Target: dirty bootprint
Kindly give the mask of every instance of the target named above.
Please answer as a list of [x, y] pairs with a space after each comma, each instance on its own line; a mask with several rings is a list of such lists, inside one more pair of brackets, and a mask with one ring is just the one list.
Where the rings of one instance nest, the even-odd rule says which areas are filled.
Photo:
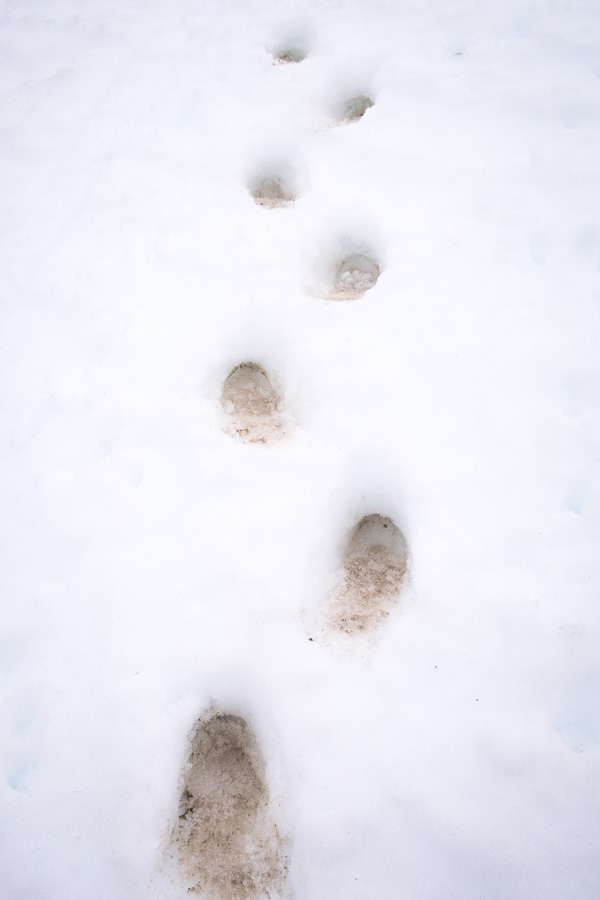
[[181, 864], [189, 880], [189, 891], [217, 900], [284, 900], [287, 869], [286, 841], [282, 838], [272, 818], [263, 758], [256, 738], [245, 720], [238, 716], [218, 713], [198, 722], [192, 741], [179, 808], [179, 820], [173, 832], [173, 841], [177, 848]]
[[222, 394], [222, 406], [229, 419], [229, 423], [225, 430], [230, 434], [248, 443], [266, 443], [279, 439], [284, 436], [283, 402], [281, 397], [274, 387], [266, 371], [255, 362], [244, 362], [234, 368], [225, 381]]
[[345, 553], [343, 581], [334, 598], [330, 615], [330, 627], [349, 636], [372, 632], [383, 623], [395, 605], [407, 571], [408, 551], [404, 535], [391, 519], [375, 514], [364, 517], [356, 526]]

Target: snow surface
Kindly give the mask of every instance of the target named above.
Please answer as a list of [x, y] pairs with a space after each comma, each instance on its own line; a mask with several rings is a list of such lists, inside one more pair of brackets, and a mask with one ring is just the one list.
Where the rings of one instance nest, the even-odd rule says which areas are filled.
[[[13, 900], [180, 900], [187, 895], [165, 857], [192, 726], [211, 703], [250, 720], [267, 756], [271, 787], [294, 843], [290, 878], [295, 900], [591, 900], [600, 894], [600, 751], [598, 389], [600, 234], [600, 18], [595, 0], [400, 2], [215, 0], [3, 0], [0, 13], [1, 295], [2, 586], [0, 795], [1, 897]], [[319, 630], [349, 533], [362, 516], [376, 512], [394, 519], [410, 543], [410, 581], [377, 643], [346, 647], [321, 639]], [[241, 445], [223, 432], [219, 400], [225, 375], [245, 359], [257, 362], [279, 379], [297, 426], [287, 440], [268, 446]], [[315, 294], [339, 259], [352, 252], [368, 252], [382, 270], [376, 285], [356, 302], [328, 302]], [[264, 176], [293, 182], [298, 200], [283, 210], [257, 207], [248, 187]], [[339, 125], [338, 111], [357, 94], [375, 100], [360, 121]], [[306, 50], [301, 63], [273, 65], [273, 52]]]

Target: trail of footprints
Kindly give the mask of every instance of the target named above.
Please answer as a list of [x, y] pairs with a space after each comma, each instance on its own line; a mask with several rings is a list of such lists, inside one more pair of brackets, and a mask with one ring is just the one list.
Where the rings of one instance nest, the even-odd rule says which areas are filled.
[[[240, 716], [212, 709], [198, 720], [190, 737], [188, 758], [184, 768], [177, 822], [170, 836], [189, 890], [219, 900], [283, 900], [287, 895], [288, 843], [277, 824], [265, 772], [265, 764], [258, 741], [249, 724]], [[327, 632], [351, 639], [376, 633], [396, 605], [407, 572], [408, 548], [404, 535], [392, 519], [373, 512], [356, 523], [343, 554], [338, 581], [325, 616], [324, 627]], [[284, 399], [272, 376], [256, 361], [243, 361], [234, 367], [224, 381], [221, 398], [227, 435], [249, 444], [268, 444], [285, 437], [289, 429]], [[378, 263], [366, 251], [357, 250], [336, 261], [324, 294], [327, 300], [356, 301], [375, 285], [381, 272]], [[258, 178], [248, 189], [258, 206], [268, 209], [290, 206], [297, 197], [292, 187], [279, 175]], [[360, 94], [344, 104], [339, 123], [358, 121], [373, 104], [373, 99]], [[308, 50], [298, 45], [277, 48], [273, 55], [274, 65], [297, 64], [305, 60]]]

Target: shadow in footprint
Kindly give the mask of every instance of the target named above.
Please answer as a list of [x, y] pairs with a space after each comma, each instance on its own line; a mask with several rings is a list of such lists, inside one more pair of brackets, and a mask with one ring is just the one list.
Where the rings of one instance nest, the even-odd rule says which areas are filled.
[[287, 873], [286, 841], [282, 838], [272, 816], [263, 758], [256, 738], [246, 721], [242, 717], [226, 714], [217, 714], [198, 722], [191, 743], [179, 808], [179, 819], [172, 836], [183, 868], [190, 881], [190, 892], [205, 892], [216, 900], [256, 900], [263, 897], [282, 897]]
[[378, 628], [389, 615], [396, 603], [407, 571], [408, 549], [404, 535], [391, 519], [377, 514], [365, 516], [358, 524], [349, 541], [344, 557], [344, 571], [342, 584], [336, 593], [331, 607], [329, 619], [332, 628], [349, 636], [372, 632]]
[[380, 269], [378, 263], [367, 254], [363, 252], [353, 252], [344, 257], [339, 263], [336, 270], [333, 285], [330, 293], [331, 299], [340, 300], [353, 300], [361, 298], [365, 293], [375, 285], [380, 275]]
[[267, 443], [285, 437], [285, 424], [282, 398], [273, 385], [267, 372], [255, 362], [244, 362], [235, 367], [225, 380], [222, 395], [222, 406], [228, 418], [227, 433], [249, 443]]

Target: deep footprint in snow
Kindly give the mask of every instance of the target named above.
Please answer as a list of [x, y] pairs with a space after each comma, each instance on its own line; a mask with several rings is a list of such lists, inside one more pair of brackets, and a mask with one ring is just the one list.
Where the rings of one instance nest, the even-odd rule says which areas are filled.
[[286, 844], [273, 819], [265, 773], [265, 764], [256, 737], [244, 719], [235, 715], [216, 714], [198, 722], [191, 746], [178, 813], [179, 817], [173, 836], [181, 864], [190, 882], [189, 892], [205, 893], [215, 900], [253, 900], [282, 897], [287, 873], [287, 857]]
[[296, 198], [295, 194], [287, 184], [279, 177], [272, 177], [270, 178], [264, 178], [250, 188], [251, 194], [257, 205], [267, 208], [271, 208], [286, 207], [293, 203]]
[[343, 258], [338, 265], [335, 275], [333, 286], [330, 293], [331, 298], [337, 300], [353, 300], [361, 298], [364, 294], [376, 284], [380, 274], [380, 268], [376, 261], [364, 252], [354, 252]]
[[342, 121], [347, 122], [351, 122], [356, 121], [363, 117], [366, 111], [370, 108], [374, 106], [374, 101], [369, 97], [365, 95], [357, 95], [347, 102], [342, 115]]
[[281, 438], [285, 435], [284, 427], [283, 400], [273, 385], [266, 371], [255, 362], [244, 362], [234, 368], [225, 381], [222, 394], [222, 406], [229, 419], [229, 424], [225, 431], [249, 443], [267, 443]]
[[404, 535], [391, 519], [375, 514], [364, 517], [356, 526], [345, 552], [343, 581], [334, 598], [330, 612], [330, 625], [336, 630], [351, 636], [374, 631], [388, 616], [396, 604], [407, 571], [408, 549]]

